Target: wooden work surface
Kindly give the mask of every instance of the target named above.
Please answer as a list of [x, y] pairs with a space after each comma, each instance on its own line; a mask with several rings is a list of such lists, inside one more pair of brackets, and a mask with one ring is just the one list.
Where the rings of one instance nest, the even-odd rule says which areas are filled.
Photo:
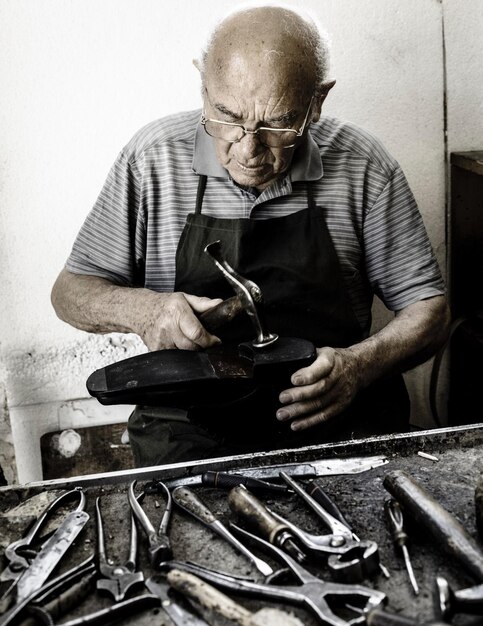
[[[483, 427], [476, 426], [424, 431], [418, 434], [382, 437], [286, 451], [157, 468], [98, 476], [82, 477], [75, 481], [50, 481], [33, 485], [0, 488], [0, 555], [10, 542], [20, 537], [45, 504], [66, 489], [80, 483], [85, 490], [90, 521], [64, 559], [60, 569], [64, 569], [83, 560], [94, 551], [96, 539], [94, 506], [96, 497], [100, 495], [105, 524], [108, 557], [123, 563], [127, 557], [129, 533], [129, 513], [126, 490], [132, 479], [136, 477], [140, 486], [154, 476], [166, 481], [171, 478], [200, 473], [209, 469], [220, 470], [253, 466], [308, 461], [323, 458], [366, 456], [376, 454], [386, 454], [390, 463], [360, 474], [320, 478], [322, 486], [338, 505], [358, 536], [378, 542], [382, 562], [391, 573], [389, 580], [381, 574], [363, 584], [382, 591], [388, 595], [387, 609], [427, 622], [433, 617], [433, 588], [436, 575], [444, 576], [456, 590], [479, 583], [465, 572], [457, 561], [443, 552], [423, 529], [413, 526], [406, 516], [406, 526], [410, 539], [409, 552], [421, 593], [418, 597], [413, 594], [402, 557], [396, 553], [387, 529], [382, 503], [390, 496], [383, 486], [384, 476], [391, 470], [402, 469], [418, 480], [445, 508], [458, 518], [476, 540], [474, 495], [477, 479], [483, 471]], [[251, 576], [259, 580], [261, 576], [248, 561], [223, 540], [196, 521], [175, 508], [171, 522], [170, 533], [175, 559], [195, 562], [241, 576]], [[325, 528], [298, 496], [292, 495], [275, 496], [259, 495], [260, 500], [307, 531], [325, 535]], [[201, 487], [192, 487], [220, 519], [237, 521], [228, 506], [225, 491]], [[60, 622], [112, 605], [112, 600], [93, 591], [84, 602]], [[153, 609], [121, 623], [126, 624], [169, 626], [170, 622], [161, 609]], [[163, 496], [146, 496], [144, 507], [155, 526], [164, 511]], [[145, 534], [140, 532], [139, 565], [147, 578], [151, 573], [147, 560]], [[317, 623], [306, 611], [286, 606], [287, 610], [292, 610], [309, 626]], [[482, 624], [483, 618], [456, 616], [453, 624]], [[254, 610], [262, 607], [259, 601], [237, 597], [238, 602]], [[330, 576], [325, 565], [307, 568], [328, 581]], [[437, 456], [437, 462], [418, 456], [421, 451]]]

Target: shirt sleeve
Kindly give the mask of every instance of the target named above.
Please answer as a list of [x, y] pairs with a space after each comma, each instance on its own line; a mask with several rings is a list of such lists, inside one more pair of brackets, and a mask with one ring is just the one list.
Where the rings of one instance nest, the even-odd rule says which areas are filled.
[[135, 164], [129, 162], [121, 151], [111, 169], [99, 196], [78, 234], [65, 267], [70, 272], [101, 277], [122, 286], [144, 286], [146, 236], [143, 215], [140, 209], [140, 178]]
[[446, 293], [444, 282], [420, 213], [413, 195], [401, 168], [397, 166], [374, 204], [366, 215], [364, 223], [364, 240], [367, 276], [374, 292], [390, 310], [397, 311], [420, 300]]

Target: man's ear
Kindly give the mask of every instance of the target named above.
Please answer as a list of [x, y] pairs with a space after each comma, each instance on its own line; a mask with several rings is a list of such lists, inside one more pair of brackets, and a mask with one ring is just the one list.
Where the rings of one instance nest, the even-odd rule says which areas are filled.
[[312, 122], [316, 122], [319, 120], [321, 113], [323, 104], [329, 92], [334, 86], [336, 83], [335, 79], [322, 84], [315, 95], [314, 102], [313, 113], [311, 119]]

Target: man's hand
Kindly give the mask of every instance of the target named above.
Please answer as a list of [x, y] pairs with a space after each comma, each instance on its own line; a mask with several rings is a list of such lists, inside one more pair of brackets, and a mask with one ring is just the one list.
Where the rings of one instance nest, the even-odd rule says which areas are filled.
[[350, 405], [359, 391], [377, 380], [413, 368], [434, 355], [447, 339], [450, 322], [450, 313], [444, 296], [436, 296], [412, 304], [398, 311], [393, 319], [378, 332], [357, 344], [344, 349], [322, 348], [317, 350], [317, 357], [313, 364], [294, 373], [291, 378], [293, 387], [282, 392], [279, 398], [283, 406], [277, 412], [277, 418], [282, 421], [292, 420], [291, 426], [292, 430], [302, 430], [333, 418]]
[[221, 341], [207, 331], [200, 322], [195, 313], [202, 313], [210, 309], [222, 300], [200, 297], [180, 292], [167, 294], [151, 292], [147, 301], [137, 332], [150, 351], [175, 348], [187, 350], [205, 349]]
[[277, 418], [282, 421], [292, 420], [291, 426], [292, 430], [303, 430], [325, 421], [337, 415], [350, 405], [360, 388], [359, 365], [357, 357], [350, 349], [336, 349], [325, 347], [317, 350], [317, 358], [310, 366], [300, 369], [292, 375], [291, 380], [294, 387], [283, 391], [280, 395], [279, 400], [285, 406], [277, 411]]

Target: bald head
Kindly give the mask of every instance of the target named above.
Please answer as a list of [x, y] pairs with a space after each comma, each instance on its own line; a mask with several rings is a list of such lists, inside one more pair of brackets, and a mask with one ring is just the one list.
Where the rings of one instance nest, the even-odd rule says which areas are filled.
[[295, 80], [297, 88], [303, 88], [310, 92], [317, 91], [327, 78], [329, 61], [328, 45], [313, 22], [294, 11], [286, 8], [273, 6], [262, 6], [243, 10], [233, 13], [216, 28], [210, 39], [200, 64], [203, 80], [209, 77], [219, 83], [229, 81], [238, 80], [241, 75], [246, 76], [252, 74], [265, 75], [265, 80], [288, 83]]

